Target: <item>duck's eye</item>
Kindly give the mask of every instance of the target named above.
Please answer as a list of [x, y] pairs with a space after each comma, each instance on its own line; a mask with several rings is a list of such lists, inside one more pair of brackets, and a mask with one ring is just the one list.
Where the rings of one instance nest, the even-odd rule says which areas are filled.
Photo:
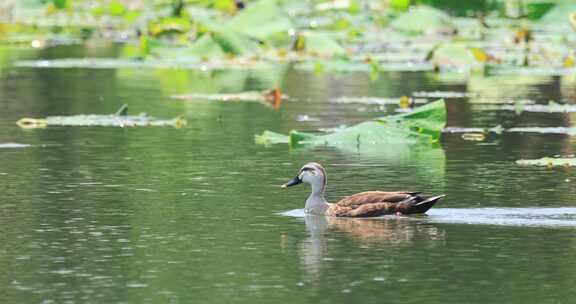
[[309, 174], [313, 176], [316, 176], [317, 174], [317, 172], [315, 171], [309, 171]]

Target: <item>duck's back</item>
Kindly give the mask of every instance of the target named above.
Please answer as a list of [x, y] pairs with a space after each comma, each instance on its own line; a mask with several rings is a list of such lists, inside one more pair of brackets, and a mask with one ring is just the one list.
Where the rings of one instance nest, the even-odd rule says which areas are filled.
[[398, 203], [417, 195], [417, 193], [407, 192], [395, 192], [373, 191], [366, 191], [342, 198], [341, 200], [336, 203], [336, 205], [350, 207], [367, 204], [386, 202], [391, 203]]
[[332, 216], [345, 217], [371, 217], [397, 213], [407, 214], [416, 213], [422, 213], [427, 211], [439, 198], [435, 198], [433, 202], [425, 206], [428, 208], [417, 208], [418, 205], [427, 201], [428, 199], [419, 195], [415, 192], [394, 192], [372, 191], [367, 191], [348, 196], [342, 199], [335, 204], [331, 204], [328, 210], [328, 214]]

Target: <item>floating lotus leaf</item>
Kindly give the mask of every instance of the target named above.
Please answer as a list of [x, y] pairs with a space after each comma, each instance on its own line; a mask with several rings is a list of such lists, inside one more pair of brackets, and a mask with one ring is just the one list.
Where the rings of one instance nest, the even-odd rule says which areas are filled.
[[206, 47], [207, 41], [206, 35], [211, 39], [210, 44], [213, 45], [218, 45], [220, 49], [217, 53], [219, 55], [223, 52], [227, 54], [238, 56], [245, 56], [254, 55], [258, 49], [257, 43], [248, 36], [240, 32], [236, 31], [231, 27], [224, 24], [220, 24], [209, 18], [201, 17], [196, 17], [195, 21], [200, 24], [209, 31], [206, 33], [193, 43], [191, 47], [193, 54], [202, 57], [212, 58], [212, 53], [209, 51], [213, 51], [216, 47]]
[[180, 117], [168, 120], [164, 120], [151, 117], [145, 115], [135, 116], [98, 115], [94, 114], [92, 115], [55, 116], [37, 119], [35, 118], [22, 118], [16, 123], [23, 128], [42, 128], [54, 126], [72, 126], [81, 127], [90, 126], [113, 127], [167, 127], [165, 126], [180, 128], [186, 124], [186, 120]]
[[95, 114], [83, 115], [61, 116], [49, 116], [45, 118], [23, 118], [17, 121], [18, 125], [23, 128], [44, 128], [54, 126], [91, 126], [114, 127], [148, 127], [152, 126], [165, 127], [174, 127], [179, 128], [186, 125], [186, 120], [182, 117], [166, 120], [155, 118], [144, 114], [133, 116], [127, 115], [127, 107], [125, 104], [117, 113], [110, 115], [99, 115]]
[[[404, 100], [408, 97], [392, 98], [374, 97], [366, 96], [358, 97], [354, 97], [340, 96], [342, 97], [329, 98], [329, 102], [333, 103], [344, 104], [359, 104], [382, 105], [401, 105], [402, 107]], [[408, 107], [412, 104], [423, 104], [428, 102], [428, 100], [423, 98], [408, 98]]]
[[576, 3], [569, 1], [565, 1], [556, 4], [553, 8], [548, 11], [539, 21], [540, 25], [552, 26], [558, 29], [567, 29], [570, 27], [569, 18], [569, 14], [576, 11]]
[[500, 125], [494, 127], [488, 128], [481, 128], [473, 127], [475, 128], [457, 127], [453, 126], [444, 128], [443, 133], [481, 133], [485, 134], [492, 133], [496, 134], [509, 133], [525, 133], [548, 134], [562, 134], [572, 136], [576, 136], [576, 127], [517, 127], [505, 129]]
[[476, 93], [470, 92], [448, 91], [419, 91], [417, 92], [413, 92], [412, 95], [413, 97], [430, 98], [467, 98], [476, 97], [477, 95]]
[[[362, 72], [371, 73], [374, 69], [374, 64], [358, 61], [352, 61], [344, 59], [337, 59], [333, 60], [324, 60], [312, 62], [309, 61], [296, 64], [296, 69], [311, 71], [332, 72], [345, 73]], [[434, 68], [432, 64], [421, 62], [423, 63], [417, 63], [408, 62], [404, 63], [388, 63], [378, 64], [378, 71], [432, 71]]]
[[287, 96], [283, 95], [280, 89], [273, 89], [265, 92], [251, 91], [236, 93], [227, 93], [211, 94], [197, 93], [173, 95], [172, 98], [177, 99], [190, 101], [199, 100], [203, 100], [225, 102], [259, 102], [277, 109], [281, 106], [282, 100], [287, 98]]
[[481, 68], [485, 59], [481, 50], [471, 48], [461, 43], [446, 43], [438, 46], [432, 51], [430, 60], [433, 65], [441, 69], [474, 69]]
[[449, 15], [440, 10], [425, 6], [418, 6], [403, 14], [392, 21], [391, 27], [397, 30], [413, 34], [423, 34], [452, 33], [455, 31], [455, 27]]
[[525, 98], [529, 96], [535, 86], [546, 84], [550, 81], [550, 78], [544, 77], [534, 77], [526, 75], [514, 75], [514, 77], [504, 76], [489, 76], [472, 74], [467, 80], [467, 87], [468, 91], [476, 94], [480, 97], [472, 98], [468, 101], [471, 103], [507, 103], [514, 102], [520, 98]]
[[233, 55], [244, 56], [254, 55], [257, 51], [257, 47], [255, 43], [247, 38], [239, 34], [233, 32], [225, 31], [223, 32], [216, 32], [212, 33], [212, 38], [221, 48], [225, 53]]
[[254, 39], [263, 40], [279, 32], [287, 32], [292, 26], [290, 21], [278, 6], [276, 0], [263, 0], [248, 5], [247, 8], [241, 11], [227, 23], [220, 23], [210, 18], [195, 16], [195, 21], [207, 29], [210, 33], [206, 33], [191, 46], [191, 53], [200, 57], [213, 58], [213, 56], [220, 57], [224, 54], [240, 56], [245, 56], [254, 55], [258, 49]]
[[556, 158], [544, 157], [539, 159], [526, 159], [516, 160], [516, 164], [523, 166], [535, 166], [556, 167], [572, 167], [576, 166], [576, 158]]
[[151, 35], [155, 36], [159, 36], [163, 34], [176, 33], [184, 33], [190, 30], [192, 26], [191, 22], [184, 18], [168, 17], [149, 24], [149, 31]]
[[533, 79], [538, 79], [533, 76], [553, 76], [572, 75], [576, 72], [576, 68], [572, 67], [554, 66], [549, 65], [533, 66], [525, 67], [508, 65], [487, 65], [487, 74], [491, 76], [494, 75], [498, 76], [503, 75], [508, 76], [512, 75], [520, 78], [524, 76], [529, 76], [526, 78]]
[[234, 70], [244, 70], [269, 68], [272, 66], [264, 62], [239, 59], [230, 60], [218, 59], [216, 58], [207, 62], [203, 62], [197, 57], [177, 57], [179, 58], [161, 59], [147, 58], [144, 60], [137, 59], [109, 58], [76, 58], [64, 59], [42, 60], [27, 60], [17, 61], [14, 65], [18, 67], [43, 68], [76, 68], [99, 69], [141, 68], [170, 68], [181, 69], [204, 70], [217, 70], [221, 69]]
[[410, 144], [425, 143], [429, 144], [438, 141], [446, 122], [446, 110], [444, 100], [437, 101], [417, 108], [412, 112], [389, 116], [361, 123], [357, 125], [339, 130], [333, 133], [325, 135], [318, 135], [309, 133], [305, 133], [293, 130], [287, 136], [268, 131], [256, 136], [256, 142], [261, 144], [284, 143], [289, 143], [294, 146], [299, 145], [353, 146], [353, 147], [396, 144]]
[[515, 128], [511, 128], [506, 130], [506, 132], [515, 133], [529, 133], [550, 134], [563, 134], [571, 136], [576, 136], [576, 127], [517, 127]]
[[321, 74], [324, 72], [339, 72], [343, 73], [356, 72], [370, 72], [370, 65], [364, 62], [356, 61], [351, 61], [343, 59], [336, 59], [332, 60], [320, 60], [313, 62], [312, 61], [304, 62], [295, 65], [296, 69], [316, 72], [317, 74]]
[[520, 112], [526, 111], [527, 112], [555, 113], [569, 113], [576, 112], [576, 105], [570, 104], [561, 104], [551, 101], [545, 105], [541, 104], [537, 104], [521, 105], [518, 106], [514, 105], [506, 105], [499, 108], [505, 110], [510, 110]]
[[226, 56], [225, 52], [222, 48], [219, 43], [214, 40], [211, 35], [205, 34], [194, 43], [189, 49], [189, 53], [193, 55], [204, 57], [210, 56], [210, 58], [222, 58]]
[[260, 39], [265, 39], [276, 33], [282, 32], [286, 32], [293, 27], [290, 21], [279, 7], [276, 0], [262, 0], [255, 3], [251, 3], [226, 24], [233, 30], [253, 38]]
[[335, 39], [325, 34], [313, 32], [307, 32], [304, 36], [304, 51], [308, 53], [328, 56], [337, 55], [341, 55], [346, 53], [345, 51]]

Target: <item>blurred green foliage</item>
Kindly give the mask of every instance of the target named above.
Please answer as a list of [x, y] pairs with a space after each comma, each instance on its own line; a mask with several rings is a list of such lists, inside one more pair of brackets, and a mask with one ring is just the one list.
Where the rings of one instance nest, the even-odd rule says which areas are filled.
[[[0, 43], [30, 46], [34, 48], [49, 47], [53, 45], [88, 43], [93, 40], [122, 43], [125, 50], [121, 52], [124, 58], [145, 59], [194, 58], [193, 62], [234, 60], [316, 62], [313, 68], [318, 74], [335, 68], [366, 71], [374, 81], [385, 63], [399, 63], [405, 68], [413, 67], [415, 63], [428, 63], [440, 68], [444, 66], [482, 70], [486, 63], [521, 62], [525, 65], [532, 63], [531, 48], [506, 44], [511, 38], [520, 35], [532, 37], [533, 18], [544, 20], [536, 26], [554, 25], [558, 28], [569, 24], [565, 15], [576, 8], [570, 1], [532, 0], [494, 0], [472, 1], [438, 0], [382, 0], [378, 1], [338, 0], [299, 1], [293, 0], [135, 0], [26, 0], [11, 2], [0, 7]], [[501, 45], [507, 54], [499, 54], [502, 58], [494, 58], [482, 49], [492, 47], [488, 40]], [[539, 56], [565, 62], [568, 52], [563, 51]], [[569, 43], [553, 36], [556, 49], [569, 50]], [[520, 41], [516, 39], [515, 45], [531, 43], [528, 39]]]

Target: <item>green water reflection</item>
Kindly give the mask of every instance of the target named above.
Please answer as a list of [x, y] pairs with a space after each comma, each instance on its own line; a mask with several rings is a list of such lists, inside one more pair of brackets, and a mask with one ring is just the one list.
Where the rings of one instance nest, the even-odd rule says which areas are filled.
[[[444, 223], [399, 218], [377, 221], [363, 221], [289, 217], [278, 213], [302, 207], [307, 188], [281, 191], [278, 186], [305, 162], [315, 160], [327, 165], [329, 177], [328, 198], [334, 200], [348, 193], [371, 189], [395, 190], [402, 189], [449, 194], [437, 208], [508, 207], [571, 207], [576, 203], [575, 170], [516, 167], [514, 159], [574, 153], [576, 141], [568, 136], [510, 134], [492, 137], [483, 142], [466, 142], [457, 135], [446, 135], [441, 146], [422, 151], [362, 151], [330, 149], [292, 150], [285, 146], [255, 146], [252, 136], [267, 129], [285, 133], [291, 129], [309, 130], [355, 123], [384, 114], [375, 107], [359, 111], [360, 105], [327, 103], [329, 96], [368, 96], [397, 97], [416, 91], [456, 91], [495, 92], [473, 80], [444, 82], [430, 73], [383, 73], [375, 83], [362, 74], [316, 75], [282, 66], [273, 71], [244, 72], [129, 69], [112, 70], [12, 68], [9, 64], [0, 69], [0, 143], [15, 142], [33, 145], [24, 149], [0, 149], [0, 301], [4, 303], [272, 303], [569, 303], [575, 296], [576, 246], [573, 227], [529, 227]], [[186, 129], [160, 128], [124, 129], [102, 128], [53, 128], [25, 131], [13, 124], [19, 117], [87, 113], [112, 113], [123, 103], [129, 103], [131, 110], [168, 118], [184, 113], [190, 123]], [[573, 114], [544, 114], [483, 111], [475, 107], [475, 100], [448, 99], [450, 126], [570, 126], [575, 118]], [[295, 99], [286, 101], [278, 111], [257, 103], [182, 102], [169, 96], [189, 92], [231, 92], [266, 89], [276, 84]], [[511, 98], [556, 99], [574, 104], [574, 81], [568, 77], [535, 78], [518, 89], [497, 91]], [[28, 54], [10, 53], [8, 63], [17, 58], [57, 58], [57, 49]], [[494, 86], [517, 87], [512, 78], [501, 77]], [[82, 50], [63, 48], [62, 56], [83, 56]], [[320, 121], [296, 121], [304, 113]], [[114, 49], [101, 51], [113, 56]]]

